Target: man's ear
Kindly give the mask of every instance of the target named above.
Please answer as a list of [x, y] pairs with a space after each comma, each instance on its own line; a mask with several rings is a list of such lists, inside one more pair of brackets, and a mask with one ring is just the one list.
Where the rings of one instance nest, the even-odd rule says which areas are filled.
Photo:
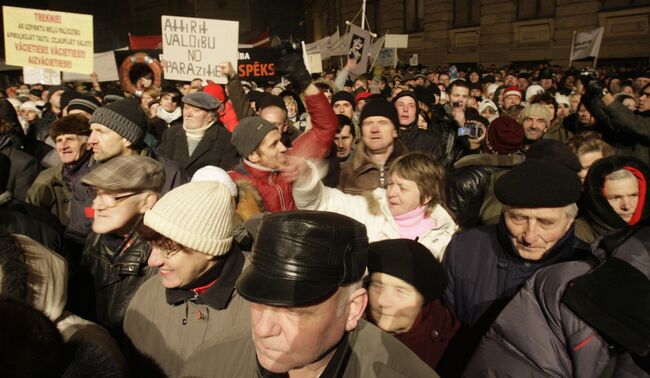
[[140, 208], [138, 213], [143, 214], [150, 210], [154, 206], [158, 199], [158, 194], [154, 192], [150, 191], [148, 191], [145, 196], [140, 203]]
[[121, 141], [123, 147], [127, 149], [132, 147], [132, 142], [126, 139], [127, 138], [122, 138]]
[[260, 161], [260, 157], [257, 151], [255, 151], [250, 154], [249, 155], [247, 159], [251, 162], [253, 163], [257, 163]]
[[349, 295], [347, 304], [348, 310], [346, 325], [346, 331], [351, 331], [357, 327], [359, 321], [362, 317], [365, 311], [368, 301], [367, 290], [362, 287], [355, 290]]

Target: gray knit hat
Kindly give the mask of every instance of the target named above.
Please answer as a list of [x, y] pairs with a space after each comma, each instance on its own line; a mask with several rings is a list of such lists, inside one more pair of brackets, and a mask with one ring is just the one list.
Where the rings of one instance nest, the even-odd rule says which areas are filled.
[[165, 181], [165, 172], [162, 164], [154, 159], [142, 156], [134, 156], [119, 156], [99, 165], [89, 173], [82, 177], [81, 182], [87, 185], [109, 191], [119, 192], [122, 191], [138, 191], [151, 190], [159, 193]]
[[176, 188], [164, 195], [144, 217], [144, 224], [155, 231], [181, 245], [212, 256], [220, 256], [228, 253], [232, 244], [232, 233], [235, 215], [234, 202], [229, 191], [223, 184], [216, 182], [190, 182]]
[[92, 115], [90, 119], [90, 124], [97, 123], [102, 125], [111, 129], [135, 145], [140, 144], [144, 139], [146, 132], [147, 121], [146, 116], [138, 101], [134, 99], [126, 99], [113, 102], [97, 109]]
[[259, 146], [261, 142], [268, 133], [278, 128], [272, 123], [265, 120], [258, 116], [254, 117], [247, 117], [241, 120], [233, 132], [231, 142], [235, 147], [242, 157], [247, 158]]

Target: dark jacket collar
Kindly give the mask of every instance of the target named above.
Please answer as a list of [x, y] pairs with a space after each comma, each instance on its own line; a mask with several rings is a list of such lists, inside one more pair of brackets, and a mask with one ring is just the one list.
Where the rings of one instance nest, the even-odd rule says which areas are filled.
[[[219, 262], [192, 283], [182, 287], [170, 289], [166, 289], [166, 299], [168, 304], [173, 305], [177, 305], [192, 300], [218, 310], [223, 309], [227, 306], [234, 290], [235, 283], [240, 274], [244, 264], [244, 256], [235, 242], [228, 253], [223, 260]], [[197, 295], [192, 289], [204, 286], [209, 284], [215, 281], [208, 289]]]

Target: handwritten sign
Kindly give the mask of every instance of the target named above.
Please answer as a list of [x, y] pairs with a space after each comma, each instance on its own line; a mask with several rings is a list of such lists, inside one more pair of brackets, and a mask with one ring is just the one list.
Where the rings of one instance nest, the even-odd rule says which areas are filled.
[[8, 64], [26, 67], [33, 67], [70, 72], [89, 74], [93, 71], [93, 19], [91, 15], [49, 11], [44, 10], [3, 6], [5, 57]]
[[189, 81], [195, 78], [199, 78], [223, 84], [227, 83], [227, 78], [217, 71], [217, 64], [224, 61], [230, 61], [236, 68], [238, 57], [238, 35], [239, 23], [234, 21], [168, 16], [162, 16], [163, 51], [165, 58], [164, 70], [165, 78], [175, 80]]

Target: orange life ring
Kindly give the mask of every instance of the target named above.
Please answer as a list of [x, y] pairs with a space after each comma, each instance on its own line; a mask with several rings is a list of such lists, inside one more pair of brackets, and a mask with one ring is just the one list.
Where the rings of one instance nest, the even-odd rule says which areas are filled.
[[129, 56], [122, 62], [118, 71], [120, 81], [120, 85], [122, 89], [135, 95], [138, 90], [135, 84], [130, 81], [129, 73], [133, 65], [140, 63], [145, 64], [150, 68], [154, 76], [153, 86], [160, 88], [161, 84], [163, 67], [160, 62], [143, 52], [139, 52]]

